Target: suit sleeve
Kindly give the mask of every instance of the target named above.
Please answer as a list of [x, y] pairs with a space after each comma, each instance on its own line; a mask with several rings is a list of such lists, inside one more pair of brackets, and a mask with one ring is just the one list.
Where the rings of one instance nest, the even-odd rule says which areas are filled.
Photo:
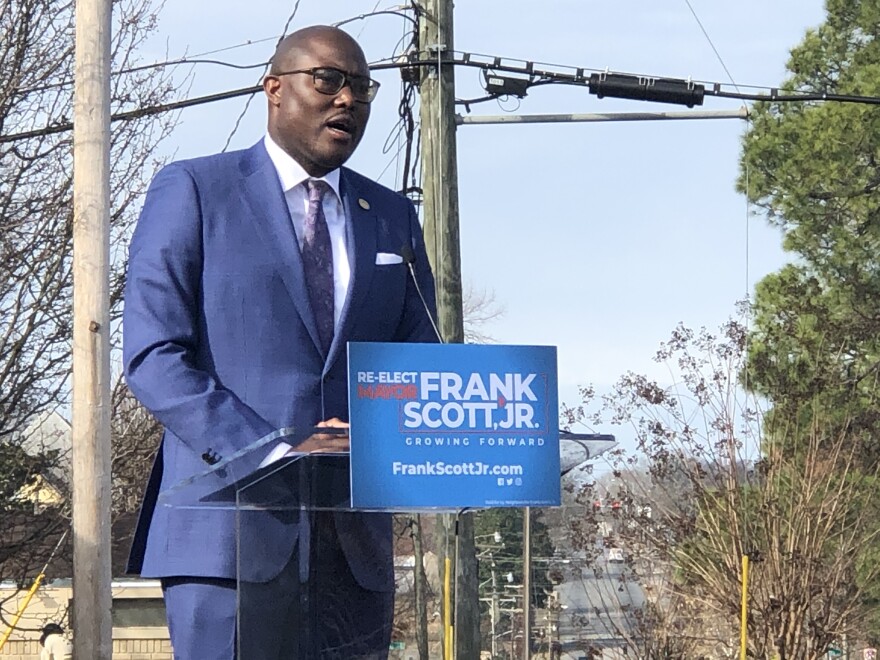
[[198, 189], [192, 175], [184, 164], [172, 164], [159, 172], [151, 185], [130, 246], [123, 321], [123, 355], [125, 376], [130, 389], [146, 408], [173, 434], [198, 454], [209, 451], [225, 457], [276, 429], [224, 387], [199, 359], [200, 337], [204, 337], [201, 292], [203, 253], [202, 215]]
[[[395, 336], [395, 341], [433, 343], [439, 342], [426, 308], [427, 307], [433, 319], [437, 321], [435, 282], [427, 255], [423, 234], [414, 206], [407, 200], [409, 215], [409, 231], [415, 259], [413, 266], [419, 286], [418, 290], [411, 278], [407, 279], [406, 297], [403, 314]], [[419, 295], [419, 289], [424, 299], [424, 304]]]

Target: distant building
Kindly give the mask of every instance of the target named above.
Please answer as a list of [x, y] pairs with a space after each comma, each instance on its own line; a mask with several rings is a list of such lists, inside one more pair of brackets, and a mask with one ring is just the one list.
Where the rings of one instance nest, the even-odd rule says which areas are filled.
[[[172, 660], [172, 655], [160, 585], [156, 580], [117, 580], [112, 583], [113, 660]], [[39, 660], [41, 648], [39, 644], [40, 630], [47, 622], [59, 622], [68, 631], [75, 630], [75, 623], [68, 619], [72, 610], [73, 594], [71, 581], [67, 579], [54, 581], [39, 588], [24, 613], [17, 627], [0, 653], [0, 660]], [[0, 599], [4, 620], [9, 621], [24, 601], [26, 593], [13, 583], [0, 583]]]
[[[2, 531], [7, 537], [25, 535], [36, 525], [44, 533], [35, 539], [27, 537], [32, 552], [18, 561], [14, 558], [4, 564], [7, 577], [16, 576], [16, 581], [0, 582], [0, 621], [10, 622], [23, 604], [29, 587], [43, 563], [68, 529], [68, 519], [59, 512], [67, 501], [71, 477], [71, 425], [58, 411], [39, 415], [16, 440], [28, 456], [39, 457], [49, 452], [55, 453], [52, 464], [16, 494], [16, 498], [34, 504], [13, 521], [5, 520]], [[127, 579], [120, 577], [112, 582], [113, 660], [171, 660], [172, 654], [160, 584], [154, 580]], [[39, 660], [41, 648], [39, 642], [41, 628], [48, 622], [60, 623], [69, 633], [77, 628], [71, 620], [73, 599], [71, 542], [69, 535], [46, 569], [46, 582], [37, 590], [0, 654], [0, 660]], [[114, 574], [122, 573], [134, 522], [134, 515], [117, 517], [112, 526]], [[19, 571], [23, 575], [24, 589], [19, 582]], [[5, 625], [0, 625], [0, 636], [6, 633]]]

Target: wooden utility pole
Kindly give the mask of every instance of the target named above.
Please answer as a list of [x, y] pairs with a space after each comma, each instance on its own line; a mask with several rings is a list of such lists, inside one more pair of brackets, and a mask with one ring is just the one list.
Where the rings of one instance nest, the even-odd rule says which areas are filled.
[[411, 519], [411, 524], [414, 552], [414, 600], [416, 619], [416, 636], [419, 660], [429, 660], [429, 647], [427, 617], [427, 586], [425, 577], [424, 562], [425, 557], [423, 543], [423, 530], [421, 522], [421, 515], [417, 514]]
[[[423, 0], [419, 19], [419, 46], [423, 59], [436, 62], [436, 66], [422, 66], [420, 77], [420, 105], [424, 230], [428, 254], [435, 276], [440, 331], [445, 341], [452, 343], [464, 342], [463, 326], [457, 169], [454, 68], [450, 61], [453, 48], [453, 0]], [[478, 658], [480, 653], [478, 576], [472, 514], [443, 517], [439, 551], [452, 559], [452, 574], [456, 577], [453, 617], [455, 658], [463, 659]]]
[[110, 660], [112, 653], [110, 527], [111, 478], [110, 455], [109, 254], [110, 189], [109, 185], [111, 0], [76, 0], [74, 120], [73, 263], [74, 283], [73, 306], [73, 397], [72, 420], [73, 516], [74, 549], [73, 616], [74, 657], [80, 660]]

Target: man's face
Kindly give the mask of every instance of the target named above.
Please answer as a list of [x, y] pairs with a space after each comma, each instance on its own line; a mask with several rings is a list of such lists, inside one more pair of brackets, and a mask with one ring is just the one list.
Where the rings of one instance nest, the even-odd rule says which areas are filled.
[[[312, 176], [322, 176], [346, 162], [361, 140], [370, 114], [370, 104], [354, 100], [349, 84], [333, 96], [316, 91], [312, 75], [307, 73], [276, 76], [268, 75], [264, 81], [264, 89], [269, 100], [269, 135]], [[325, 34], [314, 37], [298, 48], [293, 49], [272, 69], [281, 72], [326, 67], [335, 68], [352, 75], [369, 76], [369, 70], [361, 49], [344, 35]]]

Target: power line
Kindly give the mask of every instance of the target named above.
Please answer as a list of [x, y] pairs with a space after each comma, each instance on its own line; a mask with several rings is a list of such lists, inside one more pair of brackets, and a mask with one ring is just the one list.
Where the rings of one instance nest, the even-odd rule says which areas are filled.
[[[257, 69], [265, 67], [269, 64], [270, 60], [247, 64], [238, 64], [222, 60], [205, 58], [207, 56], [273, 41], [277, 44], [286, 34], [291, 21], [297, 10], [299, 1], [292, 14], [288, 20], [281, 35], [250, 40], [188, 56], [129, 67], [111, 72], [111, 76], [115, 77], [147, 70], [186, 65], [212, 65], [241, 70]], [[26, 96], [30, 94], [69, 87], [74, 83], [71, 79], [63, 81], [14, 90], [12, 96]], [[337, 27], [356, 20], [363, 20], [376, 15], [393, 14], [408, 19], [414, 23], [415, 19], [400, 11], [382, 10], [367, 13], [335, 23]]]
[[[145, 107], [134, 110], [112, 114], [111, 121], [130, 121], [153, 115], [185, 108], [234, 98], [259, 91], [259, 86], [253, 86], [199, 97]], [[73, 122], [65, 122], [47, 126], [43, 128], [7, 135], [0, 135], [0, 143], [5, 143], [46, 136], [70, 131], [73, 127]]]
[[[246, 115], [255, 96], [255, 93], [249, 96], [244, 107], [236, 120], [232, 129], [229, 134], [221, 152], [226, 152], [230, 145], [232, 140], [240, 127], [241, 123]], [[276, 46], [276, 50], [285, 37], [286, 34], [298, 11], [301, 0], [297, 0], [291, 13], [288, 17], [282, 30], [282, 35], [277, 39]], [[265, 75], [265, 68], [269, 63], [262, 65]]]
[[[401, 75], [401, 85], [400, 102], [398, 106], [398, 121], [389, 133], [382, 151], [384, 155], [390, 152], [394, 143], [398, 145], [396, 152], [377, 178], [378, 182], [392, 165], [396, 165], [395, 176], [395, 186], [405, 195], [408, 188], [407, 183], [411, 166], [414, 146], [415, 132], [415, 121], [413, 113], [417, 91], [417, 83], [414, 77]], [[404, 52], [415, 51], [417, 47], [418, 35], [414, 28], [410, 29], [405, 28], [393, 51], [393, 56], [399, 60], [398, 51], [409, 38], [409, 44], [405, 47]], [[401, 154], [405, 154], [403, 161], [402, 174], [400, 165]]]
[[[374, 7], [373, 11], [343, 20], [332, 24], [335, 27], [340, 27], [349, 23], [380, 15], [394, 15], [406, 19], [416, 25], [417, 23], [416, 19], [401, 11], [393, 10], [384, 10], [376, 11]], [[379, 2], [377, 2], [375, 7], [378, 7]]]
[[[449, 55], [444, 65], [464, 66], [528, 76], [527, 87], [542, 84], [561, 84], [588, 87], [591, 79], [587, 72], [597, 72], [602, 70], [562, 65], [552, 65], [558, 70], [539, 69], [536, 62], [525, 62], [519, 66], [504, 64], [505, 58], [457, 52]], [[763, 93], [748, 93], [724, 91], [724, 83], [707, 83], [705, 94], [709, 96], [749, 101], [782, 103], [831, 102], [856, 103], [880, 106], [880, 97], [822, 92], [782, 92], [778, 89], [745, 84], [743, 88], [768, 90]], [[259, 85], [116, 113], [111, 116], [111, 121], [128, 121], [162, 113], [257, 93], [261, 89]], [[72, 129], [72, 122], [64, 122], [38, 129], [0, 136], [0, 144], [65, 132]], [[370, 66], [370, 70], [411, 69], [427, 66], [437, 66], [437, 58], [432, 53], [425, 59], [408, 59], [404, 61], [380, 61]], [[625, 74], [647, 81], [664, 79], [637, 74]], [[478, 58], [487, 58], [492, 61], [483, 61]], [[485, 100], [497, 98], [497, 94]], [[574, 72], [568, 73], [559, 69]]]
[[[193, 64], [208, 64], [241, 70], [245, 70], [265, 67], [269, 61], [242, 65], [219, 60], [196, 57], [191, 58], [185, 57], [177, 59], [136, 66], [111, 72], [110, 76], [115, 77], [152, 69]], [[73, 83], [72, 79], [13, 91], [12, 96], [22, 97], [35, 93], [70, 87]]]
[[707, 31], [691, 3], [690, 0], [684, 0], [705, 37], [729, 79], [731, 83], [738, 92], [740, 91], [732, 75], [727, 66], [713, 42]]
[[279, 37], [276, 35], [274, 36], [266, 37], [255, 40], [246, 40], [245, 42], [208, 51], [203, 52], [192, 56], [194, 58], [198, 58], [219, 53], [259, 44], [272, 41], [276, 41]]

